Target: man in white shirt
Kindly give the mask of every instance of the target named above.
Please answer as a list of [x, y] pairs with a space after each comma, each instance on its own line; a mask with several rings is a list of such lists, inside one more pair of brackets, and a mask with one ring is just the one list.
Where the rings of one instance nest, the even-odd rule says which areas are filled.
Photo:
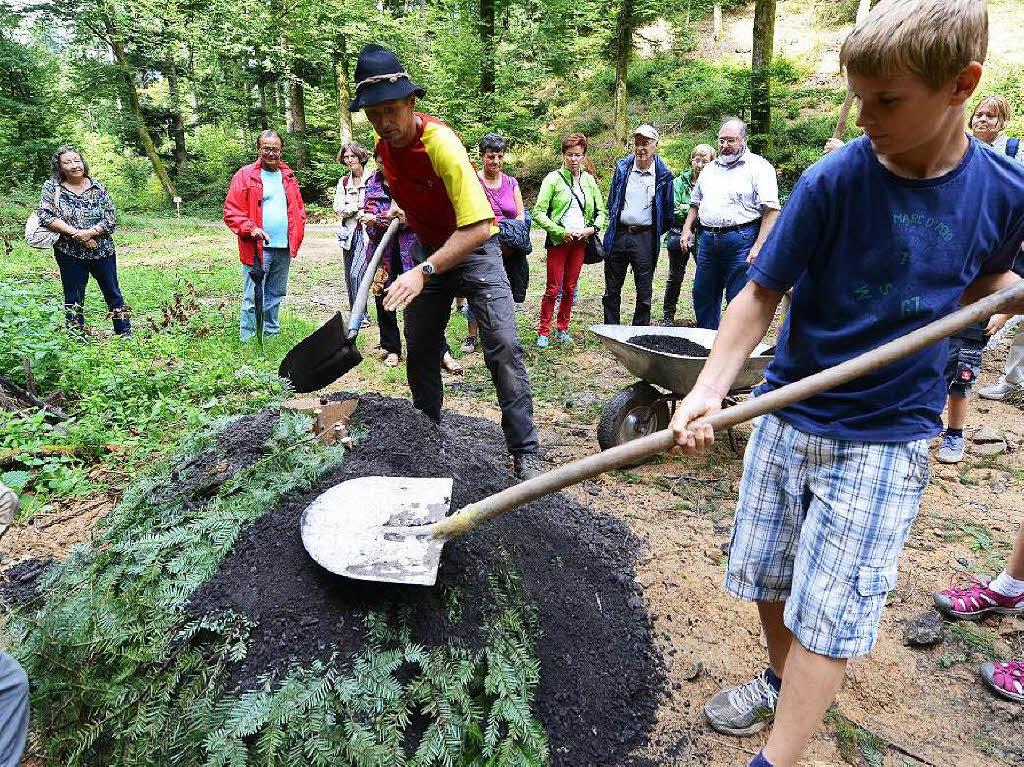
[[777, 176], [774, 168], [767, 160], [747, 149], [747, 125], [739, 118], [727, 118], [721, 125], [718, 135], [719, 157], [704, 168], [692, 192], [690, 209], [683, 228], [681, 243], [688, 243], [698, 219], [700, 232], [693, 289], [693, 302], [698, 327], [717, 329], [720, 321], [723, 291], [727, 305], [747, 283], [747, 266], [753, 262], [768, 236], [780, 212]]

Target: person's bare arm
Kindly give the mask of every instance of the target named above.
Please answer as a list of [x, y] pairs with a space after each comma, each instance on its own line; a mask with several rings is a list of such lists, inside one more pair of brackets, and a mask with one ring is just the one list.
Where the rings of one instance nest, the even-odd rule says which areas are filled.
[[517, 211], [516, 218], [518, 220], [525, 220], [525, 206], [521, 192], [520, 185], [517, 183], [514, 188], [514, 199]]
[[[490, 236], [491, 220], [486, 219], [458, 229], [451, 235], [444, 245], [432, 254], [427, 260], [439, 274], [454, 268], [474, 250], [484, 243]], [[422, 270], [415, 268], [403, 274], [387, 289], [383, 307], [389, 311], [406, 308], [411, 301], [421, 292], [427, 279]]]
[[743, 365], [757, 344], [761, 341], [770, 325], [783, 294], [763, 287], [751, 280], [728, 306], [711, 352], [692, 390], [677, 407], [670, 425], [674, 433], [677, 445], [686, 453], [691, 454], [710, 448], [714, 441], [713, 429], [707, 425], [692, 429], [688, 427], [693, 420], [717, 411]]
[[[980, 275], [965, 289], [962, 299], [964, 306], [972, 303], [986, 296], [1012, 286], [1021, 280], [1020, 276], [1011, 271], [999, 273]], [[1011, 315], [1024, 313], [1024, 299], [1002, 309], [1003, 312]]]
[[753, 263], [768, 237], [780, 214], [780, 210], [773, 208], [764, 208], [762, 212], [762, 220], [759, 229], [758, 235], [752, 246], [747, 258], [747, 264]]

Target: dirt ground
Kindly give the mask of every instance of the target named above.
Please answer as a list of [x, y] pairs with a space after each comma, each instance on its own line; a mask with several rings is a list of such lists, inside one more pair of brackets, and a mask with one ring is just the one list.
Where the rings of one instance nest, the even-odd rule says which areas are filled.
[[[892, 594], [874, 654], [852, 663], [837, 704], [839, 714], [884, 740], [885, 765], [1015, 765], [1024, 763], [1024, 708], [991, 695], [977, 676], [977, 664], [992, 652], [1004, 657], [1024, 657], [1024, 618], [990, 617], [964, 631], [949, 624], [943, 644], [925, 650], [903, 646], [905, 622], [930, 608], [932, 591], [946, 587], [959, 570], [970, 569], [993, 577], [1002, 566], [1024, 509], [1024, 454], [1019, 450], [991, 458], [970, 457], [956, 468], [935, 464], [919, 517], [902, 558], [898, 590]], [[766, 733], [736, 740], [714, 733], [704, 724], [701, 706], [722, 686], [744, 681], [767, 664], [754, 608], [725, 595], [721, 583], [742, 461], [722, 440], [711, 458], [661, 457], [639, 468], [613, 473], [565, 492], [579, 505], [620, 519], [644, 544], [635, 575], [653, 630], [653, 640], [665, 663], [667, 677], [647, 743], [632, 754], [665, 765], [742, 765], [765, 743]], [[598, 318], [600, 277], [587, 273], [572, 331], [581, 342], [574, 350], [549, 350], [553, 373], [570, 375], [577, 385], [570, 397], [537, 396], [535, 418], [548, 462], [555, 466], [598, 450], [595, 431], [601, 404], [634, 380], [581, 329]], [[74, 542], [87, 539], [93, 522], [110, 508], [113, 498], [83, 501], [34, 518], [31, 525], [13, 529], [4, 540], [3, 568], [30, 557], [63, 556]], [[288, 309], [325, 317], [345, 301], [331, 227], [315, 227], [293, 267]], [[499, 416], [480, 353], [465, 357], [466, 376], [446, 376], [448, 410], [497, 422]], [[370, 354], [364, 363], [345, 378], [343, 388], [408, 396], [403, 367], [388, 371]], [[967, 433], [983, 426], [1024, 434], [1024, 412], [1011, 404], [972, 400]], [[806, 754], [804, 765], [843, 765], [838, 727], [823, 727]], [[979, 386], [995, 381], [1005, 356], [1006, 343], [987, 356]], [[535, 275], [524, 311], [534, 318], [542, 281]], [[667, 267], [663, 258], [656, 280], [656, 295], [660, 295]], [[229, 238], [210, 233], [226, 254], [233, 246]], [[375, 344], [376, 325], [365, 332], [367, 346]], [[536, 363], [529, 337], [523, 336], [531, 364]], [[534, 375], [535, 392], [550, 383]], [[749, 427], [737, 427], [741, 447]], [[627, 289], [622, 304], [631, 308], [633, 298]], [[532, 266], [543, 268], [535, 255]]]

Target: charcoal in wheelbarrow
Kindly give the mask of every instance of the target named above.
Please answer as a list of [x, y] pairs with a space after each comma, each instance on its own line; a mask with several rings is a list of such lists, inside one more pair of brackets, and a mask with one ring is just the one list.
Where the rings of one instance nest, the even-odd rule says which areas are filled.
[[320, 328], [290, 350], [279, 366], [279, 375], [290, 381], [296, 393], [305, 393], [323, 389], [363, 361], [354, 340], [347, 341], [348, 325], [340, 311]]

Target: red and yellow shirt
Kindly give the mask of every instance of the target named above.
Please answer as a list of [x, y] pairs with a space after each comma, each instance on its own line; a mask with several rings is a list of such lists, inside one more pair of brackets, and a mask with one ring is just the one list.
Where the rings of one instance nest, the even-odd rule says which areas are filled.
[[480, 184], [475, 170], [461, 141], [453, 129], [431, 116], [416, 112], [420, 122], [419, 136], [406, 147], [395, 148], [382, 139], [377, 140], [378, 163], [387, 177], [393, 199], [405, 211], [408, 225], [425, 245], [435, 249], [441, 247], [456, 229], [485, 220], [492, 221], [492, 234], [497, 233], [492, 208]]

